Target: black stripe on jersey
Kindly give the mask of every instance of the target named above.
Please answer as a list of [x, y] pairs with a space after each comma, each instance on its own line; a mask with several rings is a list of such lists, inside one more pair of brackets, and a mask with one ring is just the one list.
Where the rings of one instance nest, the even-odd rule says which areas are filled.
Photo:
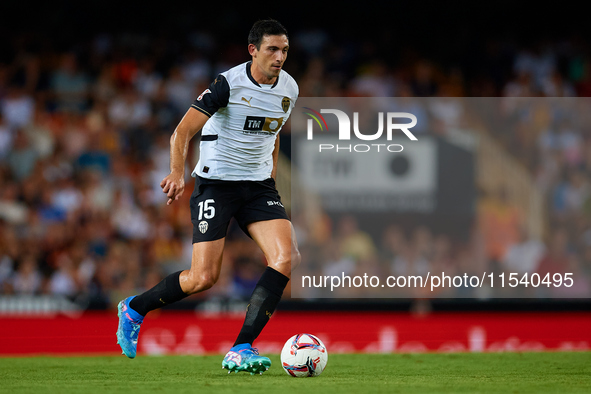
[[210, 117], [220, 108], [225, 107], [228, 105], [230, 93], [230, 87], [225, 77], [220, 74], [198, 98], [193, 102], [192, 106]]
[[201, 139], [201, 141], [214, 141], [218, 139], [218, 135], [203, 135]]
[[[251, 63], [250, 61], [246, 63], [246, 73], [250, 81], [254, 83], [256, 86], [261, 87], [259, 83], [252, 77], [251, 71], [251, 67], [252, 61]], [[278, 76], [275, 81], [271, 88], [273, 88], [277, 85], [279, 78], [279, 76]]]

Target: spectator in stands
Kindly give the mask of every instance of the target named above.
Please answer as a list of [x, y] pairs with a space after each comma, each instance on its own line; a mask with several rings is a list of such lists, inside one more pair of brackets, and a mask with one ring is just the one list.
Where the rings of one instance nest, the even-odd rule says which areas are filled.
[[537, 271], [540, 262], [546, 251], [546, 247], [540, 240], [532, 238], [526, 228], [522, 226], [519, 236], [519, 239], [515, 242], [508, 245], [507, 249], [502, 261], [504, 270], [510, 273], [530, 274]]
[[12, 279], [12, 287], [15, 294], [22, 295], [33, 295], [38, 294], [42, 291], [43, 277], [38, 269], [38, 265], [35, 257], [30, 254], [26, 254], [19, 263], [17, 270]]
[[425, 60], [417, 62], [414, 68], [414, 74], [410, 82], [410, 86], [414, 96], [425, 97], [435, 96], [438, 92], [438, 84], [435, 82], [433, 65], [429, 62]]
[[12, 174], [17, 180], [22, 181], [31, 175], [39, 156], [35, 150], [31, 145], [25, 131], [18, 129], [15, 135], [13, 146], [11, 152], [7, 155], [7, 159], [6, 161], [10, 169]]
[[59, 68], [54, 71], [51, 77], [51, 88], [54, 95], [56, 109], [63, 111], [70, 111], [79, 112], [87, 109], [88, 97], [90, 90], [90, 82], [85, 72], [80, 69], [77, 57], [74, 53], [62, 53]]
[[48, 289], [50, 294], [67, 297], [72, 299], [77, 295], [80, 290], [77, 283], [74, 263], [67, 253], [61, 253], [57, 259], [57, 270], [52, 274], [48, 284], [49, 288]]
[[359, 228], [357, 219], [351, 215], [345, 215], [339, 220], [337, 230], [337, 238], [340, 243], [340, 248], [342, 255], [350, 257], [356, 261], [365, 260], [372, 258], [376, 255], [376, 248], [370, 235], [360, 229]]
[[545, 275], [549, 273], [551, 276], [556, 273], [560, 273], [562, 274], [566, 272], [569, 266], [569, 243], [568, 234], [565, 228], [559, 227], [551, 230], [548, 249], [540, 261], [536, 271], [543, 277]]
[[23, 128], [32, 123], [35, 111], [35, 103], [33, 97], [27, 94], [24, 87], [14, 84], [10, 86], [9, 85], [8, 94], [0, 100], [0, 110], [4, 119], [11, 128]]
[[499, 186], [494, 193], [486, 196], [481, 200], [478, 213], [479, 227], [484, 239], [487, 255], [491, 259], [497, 262], [501, 261], [507, 252], [509, 245], [516, 243], [519, 238], [519, 234], [522, 224], [522, 219], [518, 209], [510, 203], [508, 196], [508, 192], [504, 186]]

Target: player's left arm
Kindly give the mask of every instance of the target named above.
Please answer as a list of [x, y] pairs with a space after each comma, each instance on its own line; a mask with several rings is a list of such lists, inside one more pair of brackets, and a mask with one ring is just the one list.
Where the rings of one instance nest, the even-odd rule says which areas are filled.
[[273, 162], [273, 166], [271, 174], [271, 176], [275, 181], [276, 179], [277, 167], [278, 163], [279, 151], [280, 141], [279, 134], [277, 134], [276, 137], [274, 149], [272, 155]]

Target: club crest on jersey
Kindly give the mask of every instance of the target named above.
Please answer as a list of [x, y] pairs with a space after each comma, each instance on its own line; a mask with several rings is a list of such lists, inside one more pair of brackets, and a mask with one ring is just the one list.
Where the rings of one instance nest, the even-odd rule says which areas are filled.
[[201, 101], [204, 95], [208, 93], [212, 93], [211, 92], [209, 89], [205, 89], [207, 90], [204, 90], [202, 94], [198, 96], [197, 101]]
[[287, 113], [289, 109], [290, 105], [290, 99], [288, 97], [284, 97], [282, 100], [282, 108], [285, 113]]
[[199, 224], [199, 229], [202, 234], [204, 234], [208, 229], [208, 223], [205, 221], [201, 221]]

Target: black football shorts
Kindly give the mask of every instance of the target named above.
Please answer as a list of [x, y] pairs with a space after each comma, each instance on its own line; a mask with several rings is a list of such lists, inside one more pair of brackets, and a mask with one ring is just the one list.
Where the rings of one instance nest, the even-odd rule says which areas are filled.
[[242, 230], [248, 235], [247, 225], [254, 222], [276, 219], [289, 219], [276, 188], [274, 179], [270, 178], [263, 181], [233, 181], [213, 180], [197, 177], [195, 181], [195, 187], [190, 200], [191, 220], [193, 224], [193, 243], [217, 240], [225, 237], [232, 217], [234, 217]]

